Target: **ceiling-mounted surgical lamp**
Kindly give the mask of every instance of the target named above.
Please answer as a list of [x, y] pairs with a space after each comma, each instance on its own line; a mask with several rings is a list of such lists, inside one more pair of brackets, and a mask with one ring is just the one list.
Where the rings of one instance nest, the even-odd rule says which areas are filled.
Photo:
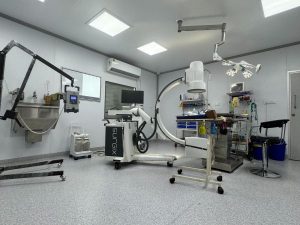
[[[251, 76], [259, 72], [261, 68], [261, 64], [255, 65], [253, 65], [244, 61], [242, 61], [238, 63], [228, 60], [223, 59], [218, 53], [218, 48], [225, 43], [226, 37], [226, 23], [219, 24], [215, 25], [204, 25], [186, 26], [182, 26], [183, 20], [179, 20], [177, 21], [178, 27], [178, 32], [187, 31], [193, 31], [214, 30], [221, 30], [221, 41], [215, 44], [215, 46], [213, 54], [213, 60], [215, 61], [222, 62], [223, 67], [224, 66], [229, 66], [233, 67], [226, 72], [227, 75], [232, 77], [236, 75], [239, 71], [241, 71], [244, 77], [247, 78], [253, 77]], [[193, 67], [197, 65], [191, 65], [190, 69], [186, 70], [188, 71], [192, 70]]]
[[252, 74], [256, 74], [260, 71], [261, 67], [261, 64], [255, 65], [249, 64], [248, 62], [244, 61], [242, 61], [238, 63], [236, 63], [232, 61], [227, 60], [223, 60], [222, 63], [223, 66], [232, 66], [232, 68], [227, 71], [226, 74], [231, 77], [235, 76], [238, 72], [241, 72], [246, 79], [250, 78], [254, 75]]
[[[261, 64], [253, 65], [245, 61], [242, 61], [238, 63], [228, 60], [224, 60], [218, 53], [218, 47], [224, 44], [225, 42], [226, 33], [225, 28], [227, 26], [223, 26], [222, 31], [222, 37], [221, 41], [216, 44], [215, 47], [213, 55], [213, 60], [222, 62], [222, 65], [225, 66], [230, 66], [234, 67], [230, 69], [226, 72], [227, 75], [232, 77], [236, 75], [241, 70], [244, 77], [245, 78], [251, 78], [254, 73], [257, 74], [261, 69]], [[250, 71], [254, 69], [255, 69], [253, 73], [253, 71]]]

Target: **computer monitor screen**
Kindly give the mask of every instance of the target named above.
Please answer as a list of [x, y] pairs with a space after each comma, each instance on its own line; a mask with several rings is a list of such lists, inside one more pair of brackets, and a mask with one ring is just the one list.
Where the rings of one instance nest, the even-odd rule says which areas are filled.
[[126, 90], [122, 90], [121, 102], [127, 104], [143, 104], [144, 102], [144, 92], [142, 91], [136, 91]]
[[76, 95], [70, 95], [70, 104], [77, 104], [78, 102], [78, 96]]

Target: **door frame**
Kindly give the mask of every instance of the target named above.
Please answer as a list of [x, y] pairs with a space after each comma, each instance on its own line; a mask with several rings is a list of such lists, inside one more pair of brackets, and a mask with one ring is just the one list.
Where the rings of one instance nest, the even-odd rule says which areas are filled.
[[[289, 113], [288, 117], [291, 121], [291, 111], [292, 107], [291, 96], [291, 89], [290, 91], [291, 83], [291, 75], [299, 73], [299, 77], [300, 75], [300, 70], [292, 70], [287, 72], [287, 86], [288, 102], [288, 113]], [[291, 158], [291, 126], [289, 123], [288, 128], [288, 154], [290, 160]]]

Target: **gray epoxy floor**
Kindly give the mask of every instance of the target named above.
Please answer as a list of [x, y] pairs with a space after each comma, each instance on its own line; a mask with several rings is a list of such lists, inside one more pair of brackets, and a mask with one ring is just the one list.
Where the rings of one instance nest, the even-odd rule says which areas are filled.
[[[119, 171], [113, 170], [113, 164], [102, 157], [95, 156], [91, 159], [84, 159], [76, 161], [66, 158], [64, 168], [67, 178], [66, 182], [62, 182], [57, 178], [39, 178], [24, 180], [0, 181], [0, 224], [7, 225], [17, 224], [30, 225], [54, 225], [58, 224], [62, 225], [131, 224], [198, 224], [235, 224], [300, 224], [300, 162], [289, 161], [281, 162], [272, 162], [271, 167], [282, 174], [282, 178], [277, 180], [264, 179], [250, 174], [249, 170], [254, 164], [247, 162], [232, 174], [223, 174], [225, 195], [217, 195], [215, 186], [204, 190], [202, 184], [178, 181], [172, 186], [169, 182], [169, 177], [176, 172], [176, 167], [170, 168], [166, 167], [165, 163], [152, 164], [146, 163], [137, 163], [124, 166]], [[178, 155], [182, 154], [182, 148], [175, 149], [172, 143], [160, 143], [152, 143], [149, 153], [153, 152], [174, 153]], [[191, 161], [185, 159], [177, 161], [175, 165], [182, 165], [199, 166], [201, 161], [195, 160]]]

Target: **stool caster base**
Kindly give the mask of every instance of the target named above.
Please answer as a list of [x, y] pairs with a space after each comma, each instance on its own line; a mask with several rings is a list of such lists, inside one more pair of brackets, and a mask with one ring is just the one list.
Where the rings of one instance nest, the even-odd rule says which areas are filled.
[[269, 170], [265, 170], [261, 168], [257, 169], [251, 169], [250, 172], [255, 175], [267, 178], [280, 178], [281, 176], [281, 175], [275, 172], [273, 172]]

